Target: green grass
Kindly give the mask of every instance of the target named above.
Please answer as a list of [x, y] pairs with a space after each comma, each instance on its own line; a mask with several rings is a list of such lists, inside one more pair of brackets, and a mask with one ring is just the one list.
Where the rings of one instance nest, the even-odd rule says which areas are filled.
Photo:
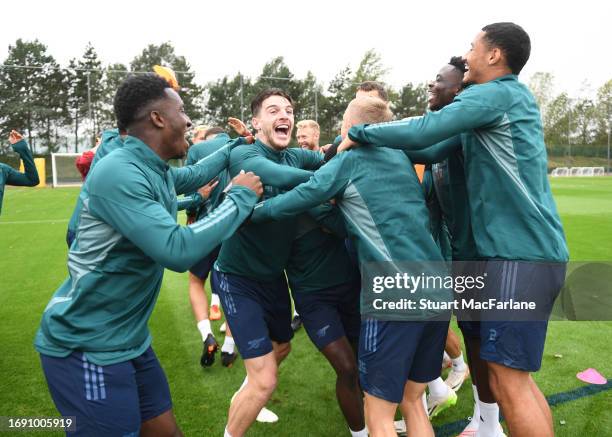
[[[14, 416], [56, 415], [32, 341], [43, 310], [50, 296], [66, 276], [66, 258], [65, 231], [78, 189], [35, 189], [7, 188], [0, 218], [0, 252], [2, 256], [0, 283], [0, 395], [1, 415]], [[217, 363], [204, 371], [199, 365], [201, 342], [189, 305], [186, 275], [167, 271], [157, 306], [150, 323], [155, 349], [169, 379], [178, 421], [186, 435], [222, 435], [230, 397], [243, 381], [244, 368], [240, 360], [229, 370]], [[293, 350], [281, 368], [278, 388], [269, 405], [280, 417], [280, 422], [272, 425], [254, 424], [249, 436], [340, 436], [348, 434], [335, 400], [333, 371], [300, 329], [292, 343]], [[551, 181], [570, 247], [572, 260], [610, 260], [612, 244], [612, 178], [559, 178]], [[550, 325], [542, 370], [534, 376], [546, 396], [584, 386], [574, 374], [592, 366], [608, 377], [612, 376], [612, 365], [609, 342], [612, 335], [612, 322], [554, 322]], [[612, 393], [608, 391], [553, 407], [557, 436], [612, 435]], [[472, 412], [472, 393], [468, 383], [459, 391], [459, 405], [442, 413], [434, 421], [435, 426], [466, 418]], [[219, 322], [213, 322], [214, 330], [218, 332]]]

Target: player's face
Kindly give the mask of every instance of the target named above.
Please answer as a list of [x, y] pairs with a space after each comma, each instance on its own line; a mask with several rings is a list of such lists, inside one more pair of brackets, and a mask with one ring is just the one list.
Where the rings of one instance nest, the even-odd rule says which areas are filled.
[[163, 133], [163, 143], [166, 150], [166, 156], [173, 158], [181, 158], [186, 155], [189, 145], [186, 136], [188, 130], [192, 125], [191, 121], [184, 111], [184, 105], [182, 100], [178, 94], [172, 88], [167, 88], [165, 91], [167, 98], [163, 99], [159, 108], [159, 111], [164, 120]]
[[293, 108], [291, 104], [285, 97], [274, 95], [264, 100], [257, 116], [252, 118], [252, 125], [257, 131], [257, 136], [261, 141], [275, 149], [280, 150], [287, 148], [290, 142], [294, 123], [294, 117]]
[[314, 129], [310, 127], [305, 127], [297, 130], [296, 139], [300, 147], [304, 149], [313, 150], [318, 150], [319, 133]]
[[351, 108], [350, 103], [343, 116], [343, 119], [341, 127], [341, 137], [344, 139], [347, 135], [349, 130], [352, 126], [351, 117]]
[[470, 50], [463, 56], [465, 62], [468, 69], [463, 78], [463, 84], [476, 84], [485, 82], [484, 77], [489, 65], [488, 61], [491, 55], [490, 47], [484, 37], [486, 32], [481, 31], [475, 38], [471, 44]]
[[430, 110], [435, 111], [440, 109], [452, 102], [452, 101], [461, 89], [461, 84], [462, 76], [457, 69], [450, 65], [445, 65], [439, 72], [436, 77], [436, 79], [428, 84], [428, 105]]

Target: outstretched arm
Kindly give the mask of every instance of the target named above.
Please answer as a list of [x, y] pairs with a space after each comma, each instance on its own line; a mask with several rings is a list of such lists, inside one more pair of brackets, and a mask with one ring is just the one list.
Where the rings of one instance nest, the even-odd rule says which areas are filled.
[[457, 135], [448, 139], [421, 150], [405, 150], [405, 153], [414, 164], [424, 164], [424, 165], [437, 163], [442, 161], [448, 157], [453, 152], [461, 147], [461, 140], [460, 135]]
[[278, 220], [296, 215], [320, 204], [334, 197], [341, 196], [349, 182], [347, 168], [350, 164], [345, 157], [340, 157], [331, 161], [313, 174], [309, 181], [298, 186], [289, 192], [279, 195], [260, 203], [255, 207], [252, 218], [253, 222], [267, 221], [271, 219]]
[[35, 186], [39, 184], [39, 178], [32, 154], [25, 139], [19, 133], [14, 130], [12, 130], [9, 136], [9, 140], [15, 152], [19, 154], [24, 164], [24, 173], [19, 172], [11, 168], [8, 172], [6, 183], [10, 185], [21, 186]]

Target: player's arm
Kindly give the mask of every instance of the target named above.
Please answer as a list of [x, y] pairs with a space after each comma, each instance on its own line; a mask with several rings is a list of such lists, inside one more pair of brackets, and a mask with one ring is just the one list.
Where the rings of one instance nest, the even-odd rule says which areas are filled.
[[200, 188], [199, 188], [197, 192], [186, 195], [182, 198], [177, 199], [177, 208], [180, 212], [180, 210], [187, 210], [188, 215], [197, 212], [197, 209], [201, 207], [209, 198], [211, 193], [219, 183], [218, 177], [215, 177], [214, 179]]
[[466, 131], [479, 128], [485, 127], [501, 120], [504, 114], [500, 109], [482, 103], [482, 92], [473, 91], [469, 88], [463, 92], [450, 104], [438, 111], [430, 112], [420, 117], [415, 117], [410, 119], [380, 124], [353, 126], [349, 131], [348, 136], [351, 141], [362, 144], [369, 144], [407, 150], [420, 150]]
[[232, 150], [230, 161], [230, 173], [234, 174], [241, 170], [250, 171], [256, 174], [260, 177], [263, 184], [287, 190], [309, 180], [314, 172], [275, 163], [260, 155], [256, 151], [249, 147], [243, 147]]
[[461, 141], [460, 134], [452, 137], [426, 148], [418, 150], [405, 150], [404, 152], [414, 164], [424, 164], [424, 165], [437, 163], [442, 161], [455, 151], [461, 148]]
[[324, 159], [324, 155], [320, 152], [315, 152], [310, 150], [300, 149], [296, 148], [291, 150], [296, 153], [300, 161], [300, 168], [306, 170], [317, 170], [325, 163]]
[[251, 220], [257, 222], [287, 218], [306, 211], [335, 197], [341, 197], [349, 181], [346, 169], [350, 165], [349, 160], [343, 156], [328, 163], [315, 172], [308, 182], [302, 184], [290, 191], [259, 203], [255, 208]]
[[195, 164], [178, 168], [171, 168], [172, 175], [174, 179], [176, 194], [183, 194], [193, 192], [209, 182], [223, 170], [228, 167], [229, 163], [230, 153], [234, 147], [245, 143], [244, 138], [240, 137], [227, 143], [215, 152], [199, 160]]
[[327, 203], [313, 207], [307, 211], [307, 214], [311, 216], [315, 221], [324, 228], [340, 238], [344, 238], [348, 235], [347, 232], [343, 215], [339, 208], [333, 205], [329, 201]]
[[[234, 184], [224, 201], [204, 219], [187, 226], [180, 226], [162, 205], [157, 202], [146, 178], [134, 166], [126, 165], [115, 170], [114, 179], [106, 178], [102, 184], [91, 180], [89, 204], [90, 212], [112, 226], [116, 230], [131, 241], [148, 256], [164, 267], [176, 271], [183, 272], [209, 253], [223, 241], [231, 236], [249, 215], [259, 195], [246, 186]], [[261, 185], [258, 181], [257, 191], [261, 194]], [[104, 179], [104, 175], [99, 173], [94, 175]]]
[[9, 140], [15, 152], [19, 154], [24, 164], [24, 174], [12, 168], [8, 169], [6, 182], [8, 185], [21, 186], [35, 186], [39, 184], [39, 177], [32, 154], [25, 139], [20, 134], [13, 130], [9, 136]]

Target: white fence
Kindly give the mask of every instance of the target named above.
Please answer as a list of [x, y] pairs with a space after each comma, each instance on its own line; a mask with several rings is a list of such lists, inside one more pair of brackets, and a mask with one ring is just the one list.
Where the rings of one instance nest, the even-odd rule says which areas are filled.
[[553, 177], [562, 177], [571, 176], [584, 177], [605, 176], [605, 172], [604, 167], [559, 167], [552, 170], [551, 175]]

